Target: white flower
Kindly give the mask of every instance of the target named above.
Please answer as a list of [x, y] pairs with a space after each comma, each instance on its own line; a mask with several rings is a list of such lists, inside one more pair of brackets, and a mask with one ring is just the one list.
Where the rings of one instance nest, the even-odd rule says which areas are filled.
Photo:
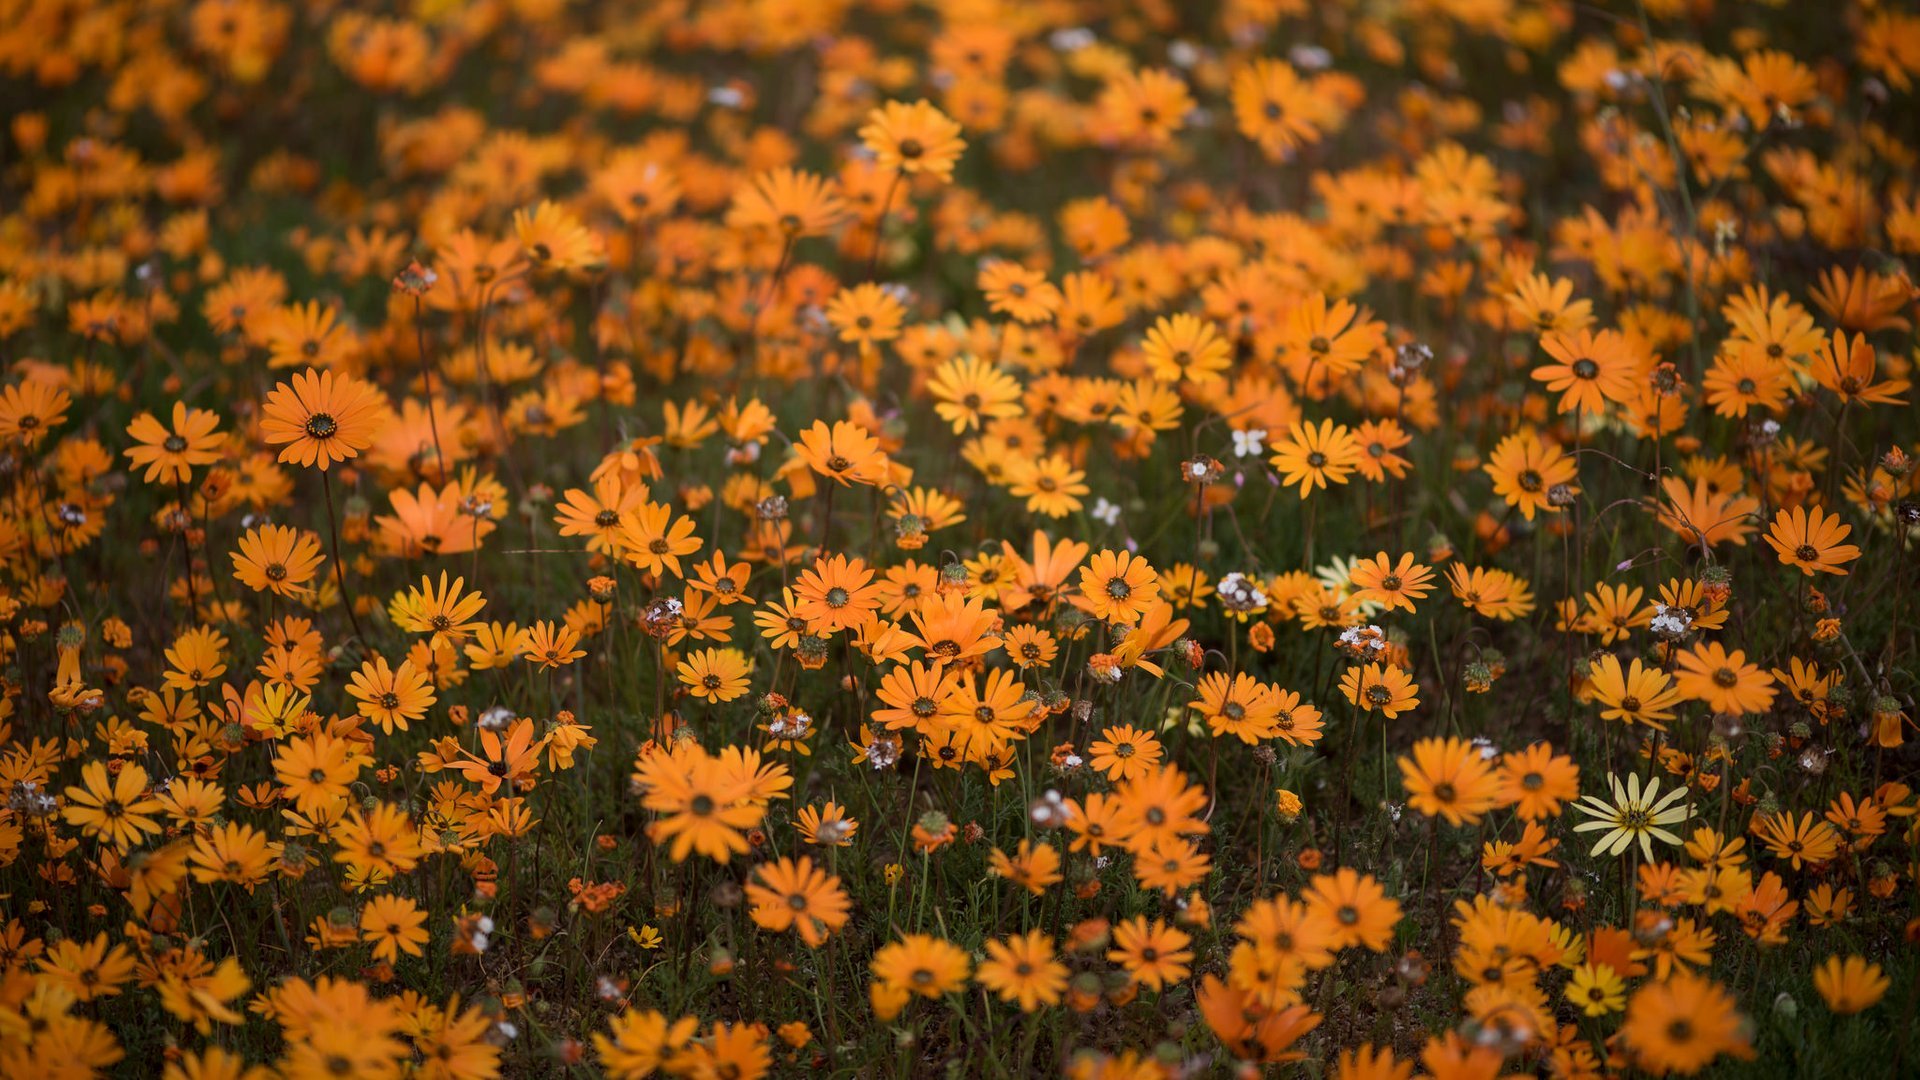
[[1652, 862], [1654, 838], [1670, 845], [1682, 844], [1681, 838], [1663, 827], [1683, 821], [1692, 814], [1692, 804], [1684, 802], [1689, 789], [1683, 785], [1659, 797], [1661, 779], [1655, 776], [1643, 788], [1638, 774], [1631, 774], [1624, 786], [1616, 775], [1608, 774], [1613, 796], [1612, 803], [1593, 795], [1586, 795], [1572, 805], [1574, 809], [1595, 819], [1574, 826], [1574, 832], [1604, 831], [1590, 852], [1590, 856], [1619, 855], [1637, 842], [1646, 860]]
[[1232, 610], [1247, 611], [1263, 607], [1268, 603], [1268, 597], [1256, 584], [1243, 573], [1236, 571], [1225, 575], [1216, 586], [1216, 592], [1225, 606]]
[[1074, 52], [1097, 43], [1097, 38], [1092, 30], [1080, 27], [1058, 29], [1049, 36], [1049, 44], [1058, 52]]
[[1264, 454], [1267, 431], [1258, 427], [1244, 430], [1233, 430], [1233, 454], [1238, 458], [1258, 457]]
[[1110, 502], [1103, 497], [1098, 497], [1091, 512], [1093, 517], [1109, 526], [1116, 525], [1120, 513], [1120, 507]]
[[1329, 51], [1318, 46], [1296, 45], [1289, 50], [1289, 59], [1298, 67], [1306, 71], [1320, 71], [1332, 66], [1332, 57]]

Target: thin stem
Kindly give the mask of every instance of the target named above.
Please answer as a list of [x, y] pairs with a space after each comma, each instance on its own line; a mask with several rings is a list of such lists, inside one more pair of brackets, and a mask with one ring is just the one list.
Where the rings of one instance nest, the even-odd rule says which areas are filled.
[[339, 533], [330, 476], [330, 470], [323, 468], [321, 472], [328, 520], [331, 549], [336, 569], [336, 579], [356, 639], [365, 642], [365, 637], [358, 622], [354, 598], [347, 581], [345, 564], [340, 551]]
[[421, 370], [423, 378], [431, 429], [435, 448], [435, 459], [438, 469], [440, 486], [444, 487], [447, 482], [446, 463], [437, 421], [436, 396], [433, 373], [434, 366], [428, 354], [423, 318], [423, 309], [420, 297], [416, 295], [414, 299], [416, 336]]
[[895, 193], [903, 178], [904, 172], [897, 169], [883, 197], [878, 217], [875, 222], [869, 262], [865, 277], [868, 282], [875, 280], [884, 224]]

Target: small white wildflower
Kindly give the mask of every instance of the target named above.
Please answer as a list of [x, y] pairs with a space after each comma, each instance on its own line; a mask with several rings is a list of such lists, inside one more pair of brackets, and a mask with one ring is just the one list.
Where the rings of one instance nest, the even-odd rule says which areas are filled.
[[1311, 45], [1295, 45], [1288, 52], [1289, 59], [1297, 67], [1305, 71], [1313, 72], [1325, 70], [1331, 66], [1333, 58], [1327, 49]]
[[1246, 574], [1236, 571], [1225, 575], [1216, 587], [1216, 593], [1226, 607], [1232, 610], [1251, 610], [1263, 607], [1268, 603], [1268, 596]]
[[882, 738], [873, 741], [867, 748], [866, 759], [875, 770], [887, 769], [897, 763], [900, 753], [900, 743], [894, 739]]
[[1265, 443], [1268, 433], [1265, 429], [1251, 428], [1244, 430], [1236, 430], [1232, 432], [1234, 455], [1238, 458], [1260, 457], [1265, 451]]
[[1120, 512], [1120, 507], [1100, 496], [1096, 501], [1091, 513], [1094, 518], [1109, 526], [1116, 525]]
[[1097, 37], [1092, 30], [1082, 27], [1057, 29], [1048, 38], [1051, 47], [1060, 52], [1075, 52], [1093, 45], [1097, 42]]

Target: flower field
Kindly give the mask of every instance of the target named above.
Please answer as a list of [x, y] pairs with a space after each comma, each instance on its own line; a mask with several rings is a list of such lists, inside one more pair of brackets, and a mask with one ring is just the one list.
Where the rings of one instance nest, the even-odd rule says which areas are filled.
[[1893, 0], [261, 0], [0, 0], [0, 1077], [216, 1080], [544, 1077], [1560, 1078], [1920, 1075], [1920, 416], [1912, 406], [1920, 284], [1920, 12]]

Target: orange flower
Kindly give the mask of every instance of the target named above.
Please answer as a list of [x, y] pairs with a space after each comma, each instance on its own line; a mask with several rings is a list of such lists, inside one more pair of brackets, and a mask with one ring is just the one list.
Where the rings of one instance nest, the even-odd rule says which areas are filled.
[[707, 648], [694, 653], [677, 665], [678, 678], [694, 696], [713, 702], [731, 701], [745, 694], [748, 688], [748, 664], [745, 656], [736, 649], [719, 649]]
[[1863, 333], [1850, 338], [1842, 331], [1835, 331], [1826, 346], [1813, 357], [1812, 374], [1821, 385], [1839, 396], [1844, 403], [1904, 405], [1906, 401], [1896, 396], [1910, 387], [1909, 380], [1897, 378], [1876, 382], [1876, 351]]
[[1350, 573], [1350, 579], [1355, 589], [1354, 598], [1362, 603], [1369, 602], [1381, 604], [1388, 610], [1403, 608], [1410, 612], [1415, 610], [1414, 601], [1424, 598], [1431, 590], [1432, 569], [1415, 563], [1412, 553], [1403, 554], [1396, 565], [1383, 550], [1374, 559], [1362, 559], [1355, 562]]
[[912, 103], [890, 101], [870, 112], [865, 125], [859, 129], [858, 135], [881, 168], [908, 175], [929, 174], [950, 181], [954, 166], [967, 144], [960, 138], [961, 127], [929, 102], [922, 100]]
[[1171, 316], [1162, 316], [1147, 333], [1143, 345], [1143, 351], [1154, 378], [1164, 383], [1186, 383], [1199, 387], [1218, 383], [1231, 362], [1232, 344], [1220, 335], [1212, 323], [1187, 313], [1178, 313]]
[[862, 559], [836, 555], [818, 562], [800, 575], [793, 588], [797, 601], [793, 611], [808, 621], [812, 632], [825, 636], [861, 623], [878, 608], [881, 587], [872, 583], [874, 575]]
[[1286, 61], [1262, 57], [1234, 72], [1230, 94], [1236, 125], [1242, 135], [1258, 144], [1268, 160], [1281, 161], [1299, 146], [1320, 140], [1322, 126], [1338, 119], [1338, 108], [1303, 79]]
[[279, 454], [278, 461], [328, 470], [334, 462], [352, 459], [373, 443], [386, 416], [386, 401], [376, 388], [350, 376], [310, 369], [275, 387], [263, 404], [262, 435], [268, 444], [286, 444]]
[[886, 476], [887, 458], [880, 450], [878, 441], [863, 427], [850, 421], [837, 421], [830, 427], [823, 421], [817, 421], [802, 433], [794, 449], [813, 471], [847, 486], [853, 483], [872, 485], [880, 483]]
[[839, 332], [838, 337], [841, 342], [858, 346], [864, 352], [869, 351], [874, 345], [897, 338], [906, 309], [899, 296], [899, 287], [864, 283], [853, 287], [840, 289], [827, 306], [827, 320]]
[[1747, 663], [1742, 650], [1728, 651], [1720, 642], [1704, 642], [1679, 654], [1677, 660], [1681, 670], [1676, 676], [1676, 689], [1687, 698], [1703, 701], [1714, 711], [1733, 714], [1762, 713], [1770, 709], [1776, 693], [1774, 679], [1756, 665]]
[[815, 174], [786, 168], [756, 175], [735, 197], [726, 222], [734, 228], [767, 228], [783, 236], [789, 242], [800, 237], [826, 233], [842, 221], [848, 213], [845, 201], [833, 191], [829, 182]]
[[1104, 621], [1129, 625], [1137, 623], [1159, 597], [1159, 576], [1146, 560], [1127, 551], [1101, 550], [1079, 573], [1080, 603], [1091, 616]]
[[1428, 738], [1414, 743], [1411, 758], [1403, 756], [1396, 759], [1409, 795], [1408, 806], [1429, 817], [1442, 816], [1452, 825], [1475, 824], [1499, 802], [1500, 781], [1475, 746], [1460, 738]]
[[1857, 546], [1841, 543], [1851, 532], [1851, 526], [1840, 522], [1837, 514], [1826, 514], [1816, 506], [1810, 513], [1804, 506], [1778, 510], [1769, 532], [1763, 539], [1776, 551], [1781, 564], [1796, 567], [1808, 578], [1819, 572], [1844, 576], [1849, 572], [1841, 565], [1859, 558], [1860, 550]]
[[1541, 346], [1555, 362], [1535, 367], [1532, 378], [1546, 384], [1548, 389], [1562, 394], [1558, 411], [1565, 413], [1577, 410], [1596, 415], [1604, 413], [1608, 402], [1623, 403], [1631, 398], [1637, 361], [1633, 347], [1617, 330], [1603, 330], [1597, 335], [1585, 329], [1574, 332], [1549, 334], [1541, 339]]
[[149, 483], [183, 483], [190, 477], [193, 466], [210, 464], [220, 460], [219, 446], [225, 440], [214, 432], [220, 421], [215, 412], [188, 408], [184, 403], [176, 402], [173, 407], [171, 427], [164, 426], [150, 413], [142, 412], [128, 426], [127, 433], [139, 444], [124, 451], [135, 467], [145, 466], [144, 480]]

